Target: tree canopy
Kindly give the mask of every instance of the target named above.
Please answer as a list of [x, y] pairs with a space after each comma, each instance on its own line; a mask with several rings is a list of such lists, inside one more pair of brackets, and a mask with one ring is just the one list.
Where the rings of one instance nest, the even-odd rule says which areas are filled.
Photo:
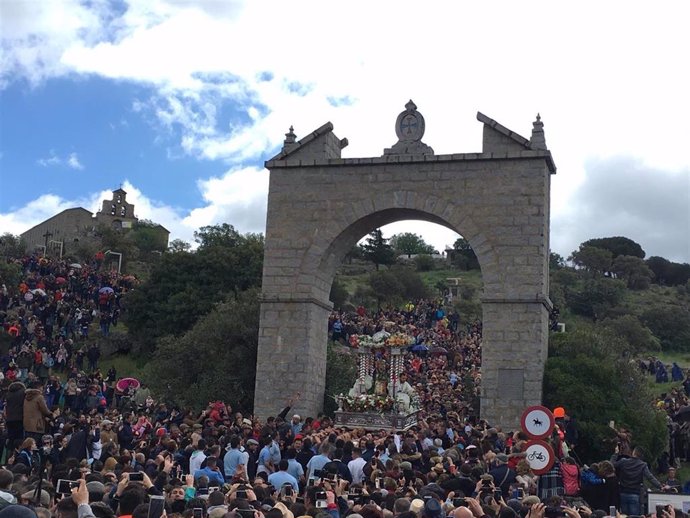
[[376, 229], [368, 235], [363, 245], [361, 245], [364, 258], [374, 263], [378, 271], [380, 265], [392, 265], [395, 261], [395, 253], [392, 246], [389, 244], [389, 240], [383, 237], [382, 231], [380, 229]]
[[167, 335], [178, 335], [190, 329], [202, 315], [207, 314], [216, 302], [223, 301], [227, 294], [237, 293], [260, 285], [262, 272], [263, 252], [263, 236], [253, 234], [240, 235], [229, 225], [224, 225], [219, 228], [205, 226], [200, 237], [200, 248], [194, 253], [180, 251], [176, 253], [165, 253], [154, 267], [148, 280], [135, 290], [127, 294], [124, 303], [127, 309], [123, 318], [132, 333], [149, 349], [153, 347], [157, 338]]
[[632, 256], [644, 259], [645, 255], [645, 252], [639, 244], [629, 238], [620, 236], [614, 236], [616, 237], [597, 238], [588, 240], [582, 243], [581, 247], [593, 247], [611, 251], [612, 260], [621, 255]]
[[480, 269], [479, 261], [467, 240], [461, 237], [456, 240], [453, 246], [453, 251], [450, 251], [451, 261], [454, 266], [462, 270], [471, 270]]
[[610, 271], [613, 256], [610, 250], [603, 248], [585, 245], [583, 242], [577, 251], [573, 251], [569, 259], [578, 267], [595, 274], [602, 274]]
[[147, 365], [146, 376], [153, 389], [165, 399], [198, 409], [204, 408], [209, 401], [220, 400], [228, 401], [246, 411], [252, 408], [255, 378], [255, 370], [246, 366], [254, 366], [256, 362], [259, 321], [259, 303], [258, 290], [252, 289], [240, 293], [226, 302], [214, 305], [210, 312], [201, 318], [181, 337], [166, 336], [160, 340], [151, 360]]
[[390, 244], [398, 255], [407, 255], [408, 257], [412, 255], [425, 254], [432, 255], [438, 253], [432, 245], [426, 243], [422, 237], [414, 233], [407, 232], [393, 235], [390, 240]]
[[0, 257], [5, 258], [15, 258], [22, 257], [26, 249], [25, 243], [21, 240], [20, 236], [14, 235], [8, 232], [4, 232], [0, 237]]

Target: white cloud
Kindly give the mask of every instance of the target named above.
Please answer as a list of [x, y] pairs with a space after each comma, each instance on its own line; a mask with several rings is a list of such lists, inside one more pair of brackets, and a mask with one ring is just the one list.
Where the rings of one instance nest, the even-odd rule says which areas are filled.
[[85, 169], [76, 152], [72, 152], [63, 158], [57, 155], [52, 149], [47, 157], [38, 159], [36, 162], [39, 166], [45, 167], [62, 166], [77, 170], [81, 170]]
[[80, 161], [76, 153], [72, 152], [68, 157], [66, 162], [68, 166], [69, 167], [73, 169], [82, 170], [84, 169], [84, 167]]
[[48, 167], [58, 165], [62, 163], [61, 159], [55, 155], [54, 151], [51, 150], [51, 152], [49, 156], [45, 158], [41, 158], [37, 160], [37, 164], [43, 167]]
[[[426, 119], [426, 141], [438, 154], [480, 150], [481, 127], [474, 117], [478, 109], [528, 138], [534, 115], [540, 111], [546, 126], [546, 139], [560, 169], [552, 184], [554, 222], [562, 220], [587, 176], [586, 163], [592, 157], [632, 156], [648, 166], [669, 170], [690, 167], [686, 146], [690, 104], [684, 101], [690, 88], [690, 76], [684, 68], [689, 4], [675, 0], [651, 11], [647, 2], [605, 3], [588, 0], [571, 6], [547, 1], [482, 3], [442, 2], [423, 5], [409, 0], [370, 2], [354, 0], [346, 5], [324, 0], [247, 2], [220, 2], [213, 0], [158, 0], [125, 2], [125, 12], [113, 12], [115, 4], [102, 0], [86, 5], [76, 0], [53, 2], [10, 2], [3, 11], [0, 81], [23, 76], [35, 84], [46, 78], [74, 73], [149, 84], [156, 94], [134, 102], [134, 110], [180, 143], [169, 155], [184, 153], [203, 159], [222, 159], [235, 168], [275, 151], [291, 123], [301, 138], [330, 119], [338, 136], [350, 139], [345, 156], [376, 156], [396, 141], [392, 123], [408, 98], [414, 99]], [[255, 226], [253, 212], [264, 206], [252, 182], [235, 182], [243, 173], [236, 172], [199, 183], [207, 204], [179, 217], [182, 230], [225, 216]], [[234, 186], [229, 195], [249, 194], [241, 203], [224, 204], [215, 197], [216, 182]], [[570, 243], [569, 226], [554, 225], [554, 243]], [[229, 104], [238, 115], [229, 119], [222, 111]]]

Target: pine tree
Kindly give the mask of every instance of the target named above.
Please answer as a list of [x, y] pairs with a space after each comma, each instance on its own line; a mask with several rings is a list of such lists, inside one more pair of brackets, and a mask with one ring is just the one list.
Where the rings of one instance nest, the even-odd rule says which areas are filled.
[[365, 242], [362, 246], [363, 254], [366, 259], [372, 261], [375, 265], [377, 270], [379, 270], [379, 265], [392, 265], [395, 261], [395, 254], [392, 246], [388, 243], [388, 239], [384, 238], [380, 229], [377, 229], [369, 234]]

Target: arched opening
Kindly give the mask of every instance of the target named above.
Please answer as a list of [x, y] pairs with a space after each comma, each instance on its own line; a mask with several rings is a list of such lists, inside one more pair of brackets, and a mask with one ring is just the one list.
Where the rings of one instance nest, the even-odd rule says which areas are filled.
[[[350, 228], [351, 236], [340, 235], [334, 244], [332, 258], [336, 263], [329, 298], [335, 310], [349, 310], [361, 305], [368, 306], [372, 304], [372, 294], [367, 294], [367, 289], [376, 290], [369, 284], [378, 269], [375, 250], [372, 254], [370, 241], [377, 231], [381, 231], [383, 243], [380, 247], [385, 258], [381, 264], [381, 270], [391, 272], [402, 279], [408, 288], [401, 298], [420, 298], [419, 294], [424, 293], [426, 297], [442, 298], [449, 306], [461, 300], [470, 299], [476, 304], [474, 308], [466, 307], [476, 314], [482, 314], [476, 310], [481, 294], [481, 271], [478, 260], [467, 240], [448, 226], [427, 220], [407, 219], [372, 228], [380, 219], [376, 217], [364, 225], [362, 221], [357, 227], [357, 232]], [[398, 297], [378, 297], [377, 303], [385, 299], [390, 303]], [[357, 240], [354, 236], [371, 229]], [[347, 248], [354, 238], [355, 244]], [[426, 290], [419, 289], [421, 282]]]
[[[388, 233], [403, 231], [408, 222], [423, 223], [428, 232], [433, 233], [434, 229], [443, 230], [445, 234], [453, 242], [443, 244], [452, 246], [458, 238], [463, 237], [472, 246], [473, 241], [485, 242], [477, 236], [468, 234], [464, 236], [458, 231], [461, 230], [442, 218], [432, 213], [413, 209], [386, 209], [361, 218], [351, 224], [332, 241], [322, 256], [316, 275], [322, 281], [318, 284], [328, 290], [322, 295], [324, 301], [329, 300], [331, 289], [337, 271], [341, 266], [349, 252], [363, 239], [374, 230], [382, 228]], [[488, 247], [482, 247], [476, 255], [481, 274], [481, 266], [489, 261], [490, 255]]]

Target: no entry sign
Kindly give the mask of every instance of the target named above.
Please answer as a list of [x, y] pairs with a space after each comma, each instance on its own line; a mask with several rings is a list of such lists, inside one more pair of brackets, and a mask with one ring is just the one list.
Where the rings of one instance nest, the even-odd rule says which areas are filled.
[[551, 446], [546, 442], [539, 440], [535, 440], [528, 443], [525, 452], [525, 457], [531, 468], [534, 474], [539, 475], [545, 474], [552, 468], [555, 461], [555, 455]]
[[542, 439], [548, 437], [553, 431], [555, 424], [555, 420], [551, 411], [547, 408], [543, 406], [531, 406], [524, 411], [521, 418], [521, 426], [524, 432], [529, 435], [531, 439]]

